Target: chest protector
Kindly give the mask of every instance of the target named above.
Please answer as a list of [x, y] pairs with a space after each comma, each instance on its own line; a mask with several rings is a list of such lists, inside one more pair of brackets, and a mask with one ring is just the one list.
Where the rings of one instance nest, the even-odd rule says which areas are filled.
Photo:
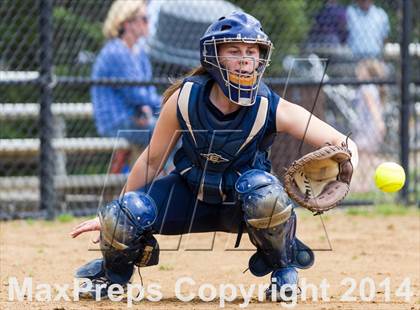
[[180, 92], [178, 99], [177, 115], [182, 131], [182, 146], [175, 155], [174, 162], [176, 169], [185, 179], [200, 201], [212, 204], [228, 203], [235, 201], [235, 194], [234, 185], [239, 176], [244, 172], [253, 168], [270, 171], [271, 165], [268, 159], [268, 149], [272, 144], [274, 135], [267, 135], [266, 131], [269, 117], [269, 101], [271, 91], [265, 84], [261, 83], [256, 102], [252, 107], [242, 107], [234, 119], [227, 122], [218, 121], [207, 108], [204, 96], [206, 86], [212, 80], [208, 75], [190, 77], [185, 80]]

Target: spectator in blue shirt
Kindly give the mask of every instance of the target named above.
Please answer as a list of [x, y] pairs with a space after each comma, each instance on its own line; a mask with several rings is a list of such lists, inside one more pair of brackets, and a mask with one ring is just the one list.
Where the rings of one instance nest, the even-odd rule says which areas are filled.
[[[117, 0], [112, 5], [109, 11], [103, 27], [103, 32], [107, 41], [96, 59], [92, 73], [93, 79], [114, 78], [149, 81], [152, 77], [152, 71], [148, 57], [138, 42], [140, 38], [147, 36], [148, 32], [148, 19], [146, 13], [146, 1], [131, 1]], [[154, 113], [158, 111], [160, 106], [160, 98], [154, 86], [110, 86], [96, 85], [91, 88], [91, 93], [97, 130], [100, 135], [111, 137], [124, 137], [133, 144], [144, 147], [148, 144], [150, 134], [143, 132], [138, 132], [134, 130], [152, 130], [155, 122]]]
[[348, 44], [351, 49], [354, 56], [358, 58], [377, 58], [381, 56], [385, 39], [387, 38], [390, 30], [389, 20], [386, 12], [381, 8], [374, 5], [372, 0], [356, 0], [354, 5], [349, 6], [347, 10], [347, 21], [349, 33], [348, 40]]
[[321, 46], [336, 47], [346, 43], [347, 35], [346, 9], [343, 5], [338, 4], [336, 0], [327, 0], [325, 4], [317, 14], [315, 18], [314, 24], [309, 34], [309, 44], [316, 46]]

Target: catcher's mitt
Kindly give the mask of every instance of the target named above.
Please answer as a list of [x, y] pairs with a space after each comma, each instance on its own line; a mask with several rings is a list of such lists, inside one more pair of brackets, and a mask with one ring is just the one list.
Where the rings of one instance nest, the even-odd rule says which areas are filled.
[[293, 162], [286, 172], [284, 181], [285, 189], [290, 197], [301, 206], [317, 213], [321, 213], [337, 206], [339, 202], [343, 200], [349, 191], [349, 186], [353, 171], [353, 167], [351, 163], [351, 153], [345, 144], [341, 146], [328, 145], [308, 154]]

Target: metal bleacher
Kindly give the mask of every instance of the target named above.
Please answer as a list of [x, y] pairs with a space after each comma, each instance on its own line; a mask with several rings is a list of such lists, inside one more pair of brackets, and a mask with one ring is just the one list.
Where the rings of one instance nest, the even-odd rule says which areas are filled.
[[[66, 137], [65, 122], [70, 119], [85, 120], [92, 120], [92, 103], [55, 103], [51, 106], [54, 119], [54, 137], [52, 143], [56, 157], [56, 172], [54, 183], [60, 206], [65, 209], [70, 202], [77, 202], [81, 203], [90, 202], [94, 207], [101, 199], [106, 188], [119, 191], [123, 185], [126, 178], [125, 174], [68, 174], [66, 170], [66, 159], [68, 154], [83, 155], [95, 154], [99, 152], [112, 154], [116, 149], [129, 149], [130, 145], [126, 140], [119, 138], [87, 137]], [[21, 210], [32, 211], [37, 209], [39, 201], [39, 176], [33, 175], [5, 176], [0, 176], [0, 213], [7, 214], [14, 211], [18, 205]], [[20, 159], [38, 156], [40, 149], [40, 140], [35, 138], [9, 139], [2, 137], [0, 141], [0, 157], [6, 157]], [[0, 107], [0, 122], [8, 120], [30, 120], [38, 118], [40, 107], [39, 103], [2, 103]]]

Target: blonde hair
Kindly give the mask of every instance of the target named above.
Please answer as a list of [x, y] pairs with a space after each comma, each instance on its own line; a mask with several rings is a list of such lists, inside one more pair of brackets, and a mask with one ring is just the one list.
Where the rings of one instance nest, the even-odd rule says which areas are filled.
[[185, 78], [198, 75], [202, 75], [206, 73], [207, 72], [205, 68], [201, 66], [194, 68], [190, 71], [183, 77], [174, 81], [164, 92], [162, 96], [163, 96], [162, 105], [166, 103], [166, 102], [181, 86]]
[[146, 4], [145, 0], [118, 0], [114, 1], [109, 10], [103, 26], [103, 33], [106, 38], [109, 39], [117, 37], [121, 34], [122, 28], [122, 24], [130, 19], [135, 17], [139, 10], [145, 8]]

